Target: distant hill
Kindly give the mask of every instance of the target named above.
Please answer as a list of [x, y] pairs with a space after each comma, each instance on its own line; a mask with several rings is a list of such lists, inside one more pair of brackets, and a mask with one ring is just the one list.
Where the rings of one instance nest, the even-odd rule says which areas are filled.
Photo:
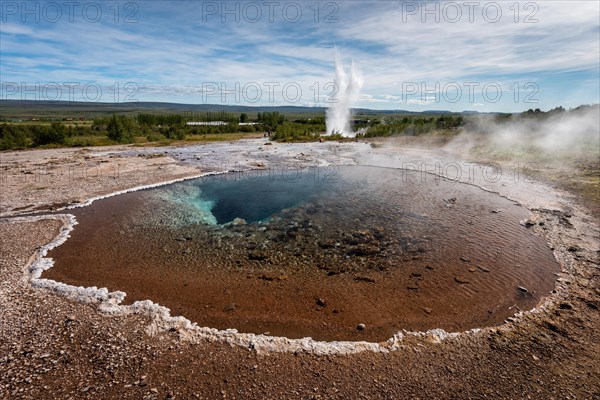
[[[235, 113], [247, 113], [251, 116], [259, 112], [276, 111], [286, 115], [300, 117], [305, 116], [324, 115], [326, 107], [280, 106], [253, 106], [210, 104], [186, 104], [162, 102], [140, 102], [118, 103], [84, 102], [56, 101], [10, 100], [0, 100], [0, 118], [6, 119], [15, 118], [27, 119], [32, 118], [62, 118], [66, 117], [87, 119], [113, 113], [126, 114], [135, 114], [140, 112], [151, 113], [213, 112], [220, 111]], [[422, 112], [418, 112], [403, 110], [375, 110], [363, 108], [358, 108], [353, 110], [355, 114], [368, 115], [397, 114], [411, 115], [416, 114], [451, 114], [451, 111], [430, 110]]]

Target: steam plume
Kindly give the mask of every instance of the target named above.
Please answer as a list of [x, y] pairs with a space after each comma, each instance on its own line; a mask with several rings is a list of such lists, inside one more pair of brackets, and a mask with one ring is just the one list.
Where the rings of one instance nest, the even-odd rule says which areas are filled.
[[340, 134], [345, 137], [354, 137], [356, 133], [352, 132], [350, 120], [351, 116], [351, 108], [357, 100], [363, 81], [355, 66], [354, 61], [352, 61], [349, 73], [347, 73], [342, 65], [336, 50], [336, 60], [335, 58], [336, 70], [335, 77], [336, 91], [330, 100], [331, 102], [328, 108], [326, 122], [327, 134]]

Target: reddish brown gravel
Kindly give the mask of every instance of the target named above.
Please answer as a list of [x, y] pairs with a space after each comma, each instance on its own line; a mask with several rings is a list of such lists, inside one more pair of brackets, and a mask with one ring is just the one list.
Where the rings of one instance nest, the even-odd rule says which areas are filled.
[[[600, 399], [600, 278], [597, 249], [589, 248], [597, 238], [597, 227], [575, 205], [569, 213], [547, 210], [535, 211], [546, 224], [532, 227], [544, 234], [553, 245], [566, 269], [557, 285], [558, 297], [543, 310], [478, 334], [464, 335], [434, 343], [407, 335], [400, 350], [390, 353], [360, 353], [352, 355], [323, 356], [307, 353], [275, 353], [262, 355], [250, 350], [214, 342], [191, 343], [181, 340], [177, 331], [150, 336], [145, 332], [150, 319], [139, 316], [108, 316], [97, 312], [94, 306], [77, 303], [46, 291], [33, 289], [25, 278], [27, 265], [38, 248], [53, 239], [61, 225], [56, 221], [19, 222], [0, 220], [0, 399], [154, 399], [279, 398], [458, 399], [482, 398], [499, 399]], [[11, 187], [12, 194], [20, 194], [16, 187]], [[49, 203], [50, 196], [39, 201]], [[90, 196], [103, 191], [89, 191]]]

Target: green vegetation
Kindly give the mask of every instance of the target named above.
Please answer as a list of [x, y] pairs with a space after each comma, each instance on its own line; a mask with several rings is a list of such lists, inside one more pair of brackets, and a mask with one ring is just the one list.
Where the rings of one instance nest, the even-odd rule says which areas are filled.
[[277, 111], [273, 112], [268, 112], [260, 113], [259, 111], [257, 118], [257, 122], [268, 132], [269, 136], [277, 129], [279, 125], [282, 125], [285, 121], [285, 116], [281, 114]]
[[[111, 114], [97, 117], [90, 121], [74, 120], [70, 118], [56, 118], [52, 120], [40, 120], [33, 118], [27, 121], [7, 121], [0, 125], [0, 150], [17, 149], [32, 147], [85, 146], [155, 142], [166, 144], [176, 141], [191, 141], [220, 140], [228, 140], [232, 137], [241, 137], [271, 128], [269, 124], [277, 123], [283, 116], [276, 113], [265, 113], [261, 124], [238, 125], [241, 119], [249, 121], [248, 114], [239, 115], [234, 113], [217, 112], [191, 113], [187, 112], [180, 114], [160, 114], [142, 113], [134, 115]], [[188, 124], [188, 122], [194, 122], [199, 124]]]
[[139, 125], [147, 126], [180, 125], [184, 122], [183, 116], [179, 114], [173, 114], [159, 115], [153, 114], [141, 113], [137, 115], [137, 121]]
[[293, 121], [285, 121], [277, 125], [275, 131], [271, 136], [272, 140], [282, 141], [287, 142], [291, 141], [296, 142], [315, 141], [320, 139], [322, 133], [326, 132], [325, 117], [315, 117], [317, 118], [303, 119], [297, 119]]
[[383, 118], [382, 120], [370, 121], [366, 124], [366, 130], [359, 136], [364, 138], [394, 136], [398, 135], [415, 136], [426, 134], [443, 134], [448, 135], [464, 125], [464, 120], [463, 116], [443, 115], [438, 116], [419, 116], [389, 117]]
[[[133, 116], [114, 114], [95, 118], [91, 123], [82, 121], [63, 121], [59, 122], [31, 121], [2, 125], [0, 140], [0, 149], [12, 149], [43, 146], [87, 146], [123, 143], [142, 143], [153, 142], [166, 143], [173, 141], [203, 140], [205, 135], [248, 134], [265, 131], [272, 140], [288, 142], [305, 141], [318, 141], [326, 130], [324, 115], [290, 119], [277, 111], [258, 112], [253, 121], [247, 113], [209, 112], [200, 113], [164, 114], [140, 113]], [[353, 121], [354, 129], [362, 132], [357, 136], [367, 138], [371, 137], [401, 135], [416, 135], [445, 132], [451, 132], [464, 124], [462, 116], [443, 115], [435, 116], [364, 116], [359, 116]], [[325, 140], [339, 139], [340, 135], [328, 135]], [[238, 121], [255, 122], [248, 125], [239, 125]], [[188, 121], [196, 123], [188, 125]]]
[[[186, 105], [155, 103], [131, 104], [94, 104], [3, 101], [0, 116], [0, 150], [45, 146], [88, 146], [132, 143], [136, 144], [155, 143], [166, 144], [178, 141], [230, 140], [234, 137], [256, 136], [265, 133], [273, 140], [286, 142], [328, 140], [341, 139], [339, 135], [321, 136], [326, 130], [324, 109], [309, 109], [301, 107], [287, 107], [256, 109], [246, 107], [224, 106], [225, 111], [216, 109], [214, 105]], [[485, 133], [486, 121], [498, 124], [532, 120], [540, 120], [558, 114], [585, 111], [591, 106], [581, 106], [568, 111], [561, 107], [545, 112], [537, 109], [515, 114], [479, 114], [475, 119], [464, 114], [442, 113], [418, 113], [365, 110], [358, 110], [352, 122], [353, 129], [359, 138], [429, 135], [451, 137], [464, 130]], [[93, 118], [83, 117], [92, 114]]]
[[121, 143], [131, 143], [133, 140], [133, 135], [134, 123], [128, 118], [124, 116], [117, 116], [113, 114], [106, 127], [107, 135], [110, 140]]
[[72, 130], [68, 130], [63, 124], [57, 122], [53, 122], [49, 127], [39, 127], [33, 130], [32, 133], [33, 146], [40, 146], [52, 144], [57, 144], [64, 145], [66, 142], [68, 137], [72, 136]]
[[0, 126], [0, 150], [13, 149], [18, 149], [27, 147], [30, 145], [31, 141], [28, 134], [26, 130], [19, 126], [15, 125], [9, 125], [5, 123]]
[[[439, 115], [433, 116], [411, 115], [405, 116], [357, 116], [352, 122], [353, 130], [358, 132], [357, 137], [361, 138], [384, 137], [401, 135], [412, 136], [427, 134], [446, 135], [450, 136], [458, 133], [458, 129], [466, 123], [461, 115]], [[292, 122], [280, 120], [267, 126], [275, 125], [271, 139], [281, 141], [313, 141], [320, 140], [321, 136], [326, 130], [325, 118], [321, 116], [312, 118], [297, 119]], [[341, 135], [328, 135], [323, 139], [339, 139]]]

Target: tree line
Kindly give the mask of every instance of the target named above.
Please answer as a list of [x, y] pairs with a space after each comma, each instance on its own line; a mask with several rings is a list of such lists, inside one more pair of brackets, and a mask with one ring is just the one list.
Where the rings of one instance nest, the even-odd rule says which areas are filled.
[[430, 116], [426, 117], [420, 116], [405, 116], [401, 118], [385, 118], [375, 123], [370, 123], [367, 127], [359, 136], [367, 138], [372, 137], [383, 137], [400, 135], [409, 136], [413, 136], [433, 133], [438, 132], [447, 132], [451, 130], [455, 130], [463, 126], [465, 122], [463, 116], [443, 115], [438, 116]]

